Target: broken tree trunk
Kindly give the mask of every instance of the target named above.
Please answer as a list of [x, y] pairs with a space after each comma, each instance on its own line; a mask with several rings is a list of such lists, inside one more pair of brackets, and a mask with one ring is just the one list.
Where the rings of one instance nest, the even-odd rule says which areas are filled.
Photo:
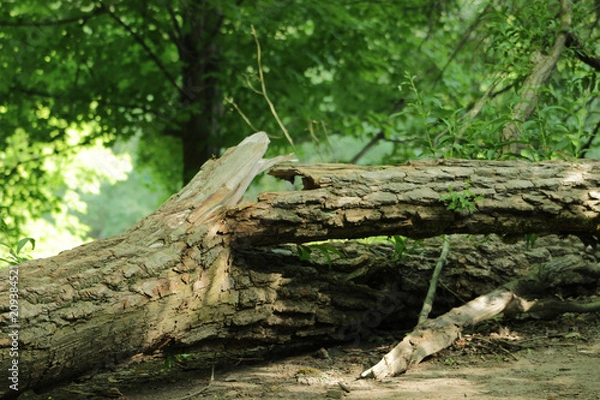
[[[253, 178], [264, 169], [286, 158], [267, 161], [261, 159], [269, 143], [266, 134], [260, 133], [247, 138], [237, 147], [229, 150], [221, 159], [208, 161], [195, 178], [179, 193], [171, 197], [164, 205], [123, 234], [84, 245], [51, 258], [26, 262], [10, 270], [17, 272], [18, 282], [11, 281], [19, 292], [11, 292], [11, 299], [18, 301], [18, 312], [3, 314], [0, 361], [4, 371], [14, 366], [13, 379], [16, 386], [9, 388], [4, 384], [0, 390], [1, 395], [17, 394], [24, 389], [41, 387], [119, 362], [134, 354], [150, 351], [174, 342], [184, 345], [193, 344], [208, 338], [237, 335], [225, 331], [248, 325], [251, 319], [259, 319], [264, 311], [238, 312], [248, 300], [244, 296], [241, 285], [251, 286], [252, 276], [234, 277], [229, 242], [220, 232], [223, 222], [221, 216], [224, 210], [237, 204]], [[9, 281], [4, 279], [0, 285], [3, 311], [8, 312]], [[279, 277], [268, 275], [255, 278], [278, 281]]]
[[[410, 310], [415, 298], [412, 280], [426, 287], [427, 269], [417, 262], [417, 268], [403, 272], [388, 253], [377, 253], [378, 245], [363, 246], [364, 254], [352, 254], [349, 243], [341, 246], [345, 256], [319, 264], [299, 260], [292, 247], [260, 248], [255, 245], [400, 233], [414, 237], [433, 236], [443, 232], [498, 232], [515, 235], [527, 232], [554, 232], [592, 235], [596, 233], [600, 162], [523, 164], [458, 161], [415, 163], [398, 167], [367, 168], [330, 166], [279, 168], [274, 173], [288, 177], [300, 171], [310, 191], [263, 195], [258, 203], [235, 207], [254, 175], [280, 160], [261, 160], [268, 142], [266, 134], [255, 134], [227, 152], [220, 160], [210, 160], [184, 189], [124, 234], [78, 247], [51, 258], [31, 261], [18, 265], [18, 315], [11, 321], [8, 280], [0, 283], [3, 337], [0, 341], [0, 362], [5, 372], [10, 365], [18, 364], [18, 389], [39, 388], [123, 361], [135, 354], [171, 348], [209, 353], [212, 361], [217, 353], [240, 358], [244, 354], [317, 345], [338, 340], [356, 340], [386, 317], [414, 315]], [[476, 202], [480, 212], [449, 211], [440, 199], [451, 185], [455, 191], [466, 189], [466, 179], [471, 183], [466, 197], [481, 195], [483, 199]], [[16, 392], [3, 386], [0, 395], [7, 396]], [[463, 281], [464, 296], [475, 295], [464, 288], [473, 284]], [[489, 281], [489, 274], [481, 273], [480, 279]]]

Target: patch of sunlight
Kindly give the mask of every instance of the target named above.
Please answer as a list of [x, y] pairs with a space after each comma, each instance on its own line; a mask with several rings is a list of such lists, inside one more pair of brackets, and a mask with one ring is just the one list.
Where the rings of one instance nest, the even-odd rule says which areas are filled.
[[58, 215], [53, 215], [53, 220], [42, 219], [32, 220], [27, 222], [24, 227], [25, 232], [30, 232], [30, 236], [36, 239], [36, 246], [35, 250], [26, 252], [33, 258], [40, 258], [49, 257], [58, 254], [59, 252], [73, 248], [90, 241], [87, 237], [90, 228], [83, 224], [74, 216], [62, 212]]
[[119, 181], [126, 180], [128, 175], [133, 170], [132, 160], [130, 154], [123, 154], [115, 155], [112, 150], [104, 147], [99, 140], [93, 147], [84, 149], [76, 155], [71, 163], [73, 167], [65, 171], [65, 181], [69, 188], [78, 190], [83, 193], [90, 193], [99, 194], [101, 183], [106, 182], [113, 184]]
[[36, 240], [36, 249], [29, 254], [35, 258], [52, 256], [63, 250], [67, 250], [92, 240], [89, 236], [91, 228], [80, 221], [74, 213], [87, 214], [87, 205], [80, 197], [84, 194], [99, 194], [102, 183], [116, 184], [116, 182], [126, 180], [133, 168], [131, 156], [127, 153], [116, 154], [110, 149], [103, 146], [99, 139], [92, 147], [87, 147], [67, 159], [58, 160], [49, 158], [45, 161], [45, 167], [49, 170], [59, 171], [62, 176], [62, 202], [59, 208], [39, 219], [29, 221], [23, 226], [23, 230]]

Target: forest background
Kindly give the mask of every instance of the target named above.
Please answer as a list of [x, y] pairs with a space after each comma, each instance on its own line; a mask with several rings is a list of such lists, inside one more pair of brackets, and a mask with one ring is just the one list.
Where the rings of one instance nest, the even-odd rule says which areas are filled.
[[[21, 237], [33, 237], [37, 245], [31, 256], [48, 256], [86, 241], [110, 236], [125, 230], [188, 182], [205, 162], [259, 129], [268, 132], [272, 142], [267, 156], [292, 152], [303, 162], [350, 162], [362, 164], [394, 164], [417, 158], [525, 159], [530, 161], [598, 157], [600, 118], [598, 75], [600, 1], [461, 0], [360, 0], [304, 1], [192, 0], [64, 1], [16, 0], [0, 3], [0, 205], [3, 251], [14, 249]], [[548, 80], [536, 90], [534, 114], [524, 119], [513, 112], [524, 101], [522, 90], [538, 60], [551, 54], [557, 35], [566, 33], [565, 47]], [[285, 190], [266, 176], [254, 184], [249, 196], [265, 190]], [[507, 140], [501, 131], [510, 123], [518, 127], [519, 140]]]

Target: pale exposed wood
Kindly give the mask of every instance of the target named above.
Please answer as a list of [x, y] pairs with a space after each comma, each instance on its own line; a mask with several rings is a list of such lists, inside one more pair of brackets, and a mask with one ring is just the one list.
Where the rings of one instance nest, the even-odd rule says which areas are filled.
[[542, 300], [531, 297], [537, 295], [542, 295], [550, 288], [557, 285], [577, 284], [581, 282], [600, 279], [600, 264], [596, 263], [584, 262], [576, 256], [570, 256], [549, 262], [534, 269], [525, 277], [507, 284], [487, 294], [476, 298], [463, 306], [455, 308], [438, 318], [421, 323], [375, 365], [362, 373], [361, 377], [373, 377], [378, 379], [403, 373], [421, 362], [424, 358], [449, 346], [459, 337], [463, 329], [500, 314], [533, 313], [546, 316], [555, 316], [565, 312], [600, 312], [600, 302], [582, 304], [554, 299]]
[[475, 299], [463, 306], [456, 308], [440, 317], [420, 324], [374, 366], [361, 373], [361, 378], [372, 377], [379, 379], [399, 374], [404, 372], [421, 362], [424, 358], [441, 350], [451, 345], [455, 340], [459, 338], [463, 328], [495, 316], [504, 310], [513, 299], [513, 295], [510, 291], [501, 289]]

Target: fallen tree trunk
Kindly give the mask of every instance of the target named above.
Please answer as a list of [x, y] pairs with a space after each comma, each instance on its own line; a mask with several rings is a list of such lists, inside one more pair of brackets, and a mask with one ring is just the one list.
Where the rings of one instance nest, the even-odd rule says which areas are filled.
[[[254, 245], [306, 241], [331, 237], [353, 237], [398, 233], [419, 237], [427, 235], [427, 227], [437, 234], [441, 224], [445, 232], [479, 232], [474, 224], [494, 217], [499, 232], [516, 235], [535, 229], [530, 225], [524, 230], [516, 221], [533, 207], [532, 221], [541, 221], [534, 231], [595, 234], [595, 214], [598, 163], [548, 163], [538, 166], [541, 184], [530, 186], [520, 182], [523, 174], [515, 164], [508, 165], [511, 174], [503, 174], [502, 164], [492, 162], [487, 171], [481, 162], [459, 162], [450, 173], [446, 165], [403, 166], [386, 185], [392, 169], [383, 167], [384, 177], [375, 169], [335, 173], [323, 165], [324, 174], [302, 172], [316, 189], [298, 193], [266, 194], [257, 204], [235, 207], [254, 175], [280, 160], [261, 160], [268, 142], [266, 135], [257, 133], [219, 159], [208, 162], [192, 182], [152, 214], [120, 236], [94, 242], [46, 259], [25, 262], [14, 269], [18, 272], [18, 315], [12, 321], [9, 306], [10, 282], [0, 282], [3, 309], [0, 360], [3, 371], [16, 364], [18, 389], [40, 388], [124, 361], [133, 354], [148, 353], [161, 349], [185, 349], [234, 357], [346, 340], [360, 340], [380, 322], [416, 317], [418, 300], [425, 292], [428, 275], [422, 259], [415, 269], [400, 270], [388, 252], [377, 252], [379, 245], [363, 246], [360, 255], [347, 244], [342, 245], [343, 257], [328, 255], [332, 260], [319, 263], [301, 262], [292, 246], [261, 250]], [[471, 214], [449, 211], [439, 197], [451, 185], [459, 189], [472, 180], [469, 190], [476, 194], [488, 187], [496, 193], [477, 202], [480, 212]], [[471, 298], [476, 285], [457, 274], [453, 292]], [[486, 282], [501, 283], [502, 279], [476, 268], [462, 275]], [[502, 276], [518, 273], [523, 267], [516, 257], [514, 264], [494, 265]], [[527, 187], [536, 195], [544, 194], [534, 207], [512, 198], [527, 196]], [[549, 254], [532, 253], [520, 260], [543, 261]], [[18, 392], [2, 386], [0, 395], [7, 396]], [[497, 245], [487, 243], [479, 247], [484, 252]], [[443, 178], [430, 179], [437, 167]], [[339, 175], [340, 185], [326, 184]], [[494, 173], [500, 177], [497, 186], [492, 185]], [[552, 214], [561, 223], [548, 222]], [[555, 195], [563, 189], [566, 200]], [[416, 253], [405, 260], [422, 257]]]
[[[592, 236], [597, 233], [600, 222], [600, 162], [594, 159], [577, 162], [552, 161], [535, 163], [511, 161], [448, 160], [411, 161], [405, 165], [392, 167], [364, 167], [332, 164], [298, 166], [280, 165], [273, 168], [269, 174], [292, 181], [297, 177], [302, 178], [305, 190], [300, 192], [266, 193], [261, 195], [258, 203], [234, 209], [227, 214], [229, 219], [235, 226], [237, 243], [254, 245], [342, 238], [354, 238], [375, 235], [402, 235], [414, 238], [431, 237], [450, 233], [522, 235], [528, 233], [548, 233]], [[447, 209], [453, 199], [459, 205], [455, 210]]]
[[[245, 302], [241, 288], [236, 290], [229, 243], [218, 232], [222, 223], [220, 216], [224, 210], [237, 204], [254, 176], [281, 159], [266, 161], [262, 159], [268, 143], [267, 135], [260, 133], [248, 138], [235, 148], [231, 149], [220, 159], [207, 162], [195, 178], [179, 193], [173, 196], [152, 214], [121, 235], [87, 244], [50, 258], [30, 261], [11, 269], [19, 279], [0, 283], [3, 311], [0, 362], [4, 371], [11, 367], [14, 387], [1, 386], [0, 392], [2, 396], [16, 395], [28, 388], [39, 388], [123, 361], [132, 355], [163, 347], [171, 343], [187, 345], [222, 336], [256, 317], [236, 312]], [[9, 296], [19, 310], [9, 310]], [[263, 315], [259, 308], [254, 315]]]

